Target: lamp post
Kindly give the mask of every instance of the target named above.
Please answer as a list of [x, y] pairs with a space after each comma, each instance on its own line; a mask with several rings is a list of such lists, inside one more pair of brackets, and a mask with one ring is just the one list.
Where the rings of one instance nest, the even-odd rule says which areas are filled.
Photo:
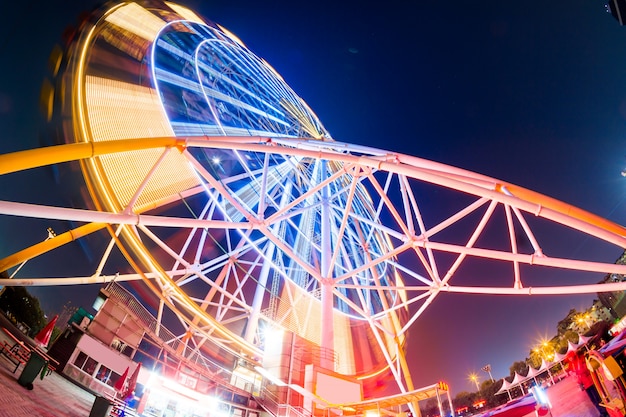
[[551, 361], [554, 357], [554, 347], [549, 343], [551, 342], [546, 340], [542, 340], [539, 345], [534, 351], [539, 355], [541, 359]]
[[479, 379], [477, 374], [472, 372], [469, 376], [469, 380], [473, 382], [476, 386], [478, 393], [480, 390], [479, 383], [478, 379]]
[[489, 363], [481, 368], [481, 370], [489, 374], [490, 380], [493, 382], [495, 382], [491, 373], [491, 366]]
[[580, 329], [583, 329], [583, 325], [586, 326], [586, 327], [588, 331], [591, 327], [591, 323], [590, 322], [592, 318], [589, 312], [588, 311], [583, 313], [578, 314], [575, 318], [575, 321]]

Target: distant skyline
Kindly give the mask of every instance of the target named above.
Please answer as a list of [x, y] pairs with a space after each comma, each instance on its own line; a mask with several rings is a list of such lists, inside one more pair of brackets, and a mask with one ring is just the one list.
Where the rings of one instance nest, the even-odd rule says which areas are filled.
[[[258, 55], [268, 61], [307, 102], [336, 140], [391, 150], [430, 159], [498, 178], [562, 200], [621, 224], [626, 224], [626, 179], [620, 175], [626, 164], [624, 141], [626, 131], [626, 31], [605, 11], [602, 2], [573, 1], [565, 3], [535, 1], [511, 4], [495, 1], [410, 4], [398, 1], [375, 4], [325, 1], [303, 4], [276, 2], [269, 6], [252, 2], [202, 1], [181, 2], [235, 33]], [[415, 324], [409, 338], [408, 355], [416, 388], [443, 380], [449, 384], [453, 393], [476, 390], [468, 375], [476, 372], [482, 382], [490, 376], [480, 368], [490, 363], [495, 380], [507, 376], [510, 364], [524, 359], [537, 341], [555, 335], [557, 322], [572, 308], [583, 310], [590, 306], [595, 295], [525, 297], [446, 294], [438, 298]], [[39, 88], [46, 73], [46, 60], [54, 44], [82, 10], [90, 10], [95, 0], [70, 5], [56, 0], [43, 3], [10, 3], [8, 12], [11, 19], [0, 30], [0, 52], [6, 59], [0, 70], [0, 154], [39, 146], [45, 126], [38, 112]], [[63, 205], [74, 185], [50, 168], [0, 179], [0, 199]], [[98, 248], [73, 244], [66, 251], [23, 266], [23, 276], [74, 274], [89, 270], [90, 256], [97, 257]], [[47, 226], [62, 229], [68, 225], [43, 221], [27, 232], [14, 219], [0, 218], [0, 258], [46, 238]], [[90, 307], [98, 286], [82, 287], [51, 287], [32, 289], [46, 309], [60, 308], [69, 299], [73, 305]], [[562, 241], [564, 252], [572, 256], [586, 251], [599, 252], [610, 263], [621, 255], [618, 249], [597, 248], [589, 242]], [[67, 253], [79, 249], [86, 259], [67, 258]]]

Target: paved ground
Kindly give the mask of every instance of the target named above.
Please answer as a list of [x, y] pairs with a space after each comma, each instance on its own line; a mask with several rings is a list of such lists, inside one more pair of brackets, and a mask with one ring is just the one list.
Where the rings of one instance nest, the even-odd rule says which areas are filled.
[[28, 390], [17, 383], [17, 379], [22, 367], [13, 375], [3, 362], [0, 366], [0, 417], [85, 417], [89, 416], [95, 397], [86, 391], [74, 385], [57, 374], [53, 373], [42, 380], [36, 378], [33, 390]]
[[[21, 365], [16, 372], [12, 373], [15, 366], [4, 356], [0, 354], [0, 417], [85, 417], [89, 416], [95, 397], [87, 391], [73, 384], [58, 374], [52, 373], [42, 379], [38, 376], [33, 383], [33, 389], [29, 390], [18, 383], [18, 379], [25, 365]], [[10, 340], [4, 332], [0, 330], [0, 343]], [[4, 321], [0, 323], [6, 325]]]
[[[0, 417], [88, 417], [95, 399], [92, 394], [73, 384], [55, 372], [41, 379], [37, 377], [34, 382], [33, 390], [29, 390], [21, 386], [17, 381], [24, 367], [20, 366], [15, 375], [11, 371], [13, 367], [4, 356], [0, 356]], [[568, 377], [546, 390], [553, 406], [552, 417], [598, 417], [599, 413], [593, 406], [584, 392], [579, 389], [574, 377]], [[0, 331], [0, 342], [8, 338]], [[528, 417], [535, 415], [531, 413]]]
[[552, 417], [598, 417], [599, 413], [589, 399], [586, 393], [579, 388], [575, 377], [571, 376], [565, 378], [548, 389], [547, 393], [552, 405]]
[[[42, 380], [37, 378], [34, 383], [34, 389], [30, 391], [18, 384], [17, 380], [23, 368], [21, 365], [16, 373], [12, 374], [4, 357], [0, 357], [0, 417], [85, 417], [89, 416], [95, 397], [91, 394], [68, 381], [56, 373], [47, 376]], [[580, 390], [572, 377], [568, 377], [548, 389], [548, 395], [553, 406], [552, 417], [598, 417], [598, 413], [589, 400], [584, 392]]]

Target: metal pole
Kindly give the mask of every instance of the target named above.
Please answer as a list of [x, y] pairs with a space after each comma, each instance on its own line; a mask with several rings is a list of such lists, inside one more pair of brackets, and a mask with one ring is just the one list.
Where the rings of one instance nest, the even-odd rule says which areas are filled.
[[[48, 235], [44, 241], [45, 242], [55, 237], [56, 237], [56, 233], [54, 232], [52, 228], [48, 227], [47, 229]], [[15, 277], [15, 276], [19, 271], [26, 263], [29, 259], [25, 259], [10, 276], [9, 278], [11, 279]]]
[[[322, 187], [321, 222], [321, 306], [322, 310], [321, 331], [321, 339], [322, 357], [320, 363], [322, 367], [334, 371], [334, 362], [331, 354], [334, 350], [334, 322], [333, 318], [334, 314], [333, 298], [333, 269], [330, 263], [332, 257], [331, 234], [330, 218], [331, 214], [329, 201], [330, 197], [328, 186]], [[327, 174], [327, 164], [325, 160], [322, 160], [320, 166], [320, 183], [324, 180]]]

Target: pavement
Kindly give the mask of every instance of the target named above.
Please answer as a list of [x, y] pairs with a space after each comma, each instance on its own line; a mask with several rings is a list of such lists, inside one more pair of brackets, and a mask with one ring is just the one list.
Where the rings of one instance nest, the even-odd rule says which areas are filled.
[[[93, 394], [74, 384], [60, 375], [54, 372], [42, 379], [38, 376], [33, 383], [33, 389], [29, 390], [18, 383], [18, 379], [25, 366], [21, 365], [15, 373], [11, 372], [14, 367], [5, 356], [0, 355], [0, 417], [88, 417], [95, 399]], [[600, 417], [598, 413], [585, 392], [581, 391], [573, 376], [564, 379], [548, 388], [546, 391], [552, 406], [551, 417]], [[0, 330], [0, 343], [7, 338]], [[534, 412], [524, 417], [536, 416]]]
[[17, 381], [23, 366], [13, 375], [6, 365], [7, 360], [3, 358], [0, 366], [0, 417], [85, 417], [89, 416], [92, 405], [95, 399], [94, 395], [75, 385], [56, 373], [50, 374], [42, 380], [38, 378], [34, 381], [32, 390], [22, 387]]
[[[78, 386], [56, 373], [51, 373], [42, 379], [38, 376], [34, 379], [32, 391], [17, 383], [25, 365], [20, 365], [16, 372], [12, 373], [15, 366], [4, 355], [0, 355], [0, 417], [88, 417], [95, 399], [93, 394]], [[4, 331], [0, 331], [0, 343], [7, 341], [13, 343]], [[0, 321], [3, 326], [9, 327], [5, 319]], [[14, 327], [9, 331], [15, 331]]]
[[599, 417], [599, 413], [585, 392], [580, 389], [575, 376], [568, 376], [550, 387], [546, 391], [552, 407], [551, 412], [553, 417]]
[[[95, 399], [94, 395], [79, 387], [58, 374], [53, 373], [41, 379], [37, 377], [33, 384], [33, 390], [29, 390], [19, 385], [17, 381], [22, 370], [22, 365], [15, 374], [11, 373], [8, 361], [2, 356], [0, 360], [0, 417], [88, 417]], [[579, 389], [574, 377], [567, 377], [546, 390], [552, 405], [552, 417], [598, 417], [599, 413], [594, 407], [585, 393]], [[532, 413], [528, 417], [536, 415]]]

